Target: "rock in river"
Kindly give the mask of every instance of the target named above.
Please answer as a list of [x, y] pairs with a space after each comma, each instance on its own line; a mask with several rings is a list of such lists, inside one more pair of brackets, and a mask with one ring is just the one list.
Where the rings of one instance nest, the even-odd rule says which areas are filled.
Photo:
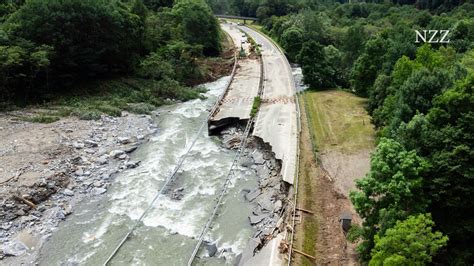
[[64, 195], [69, 196], [73, 196], [74, 194], [74, 192], [73, 191], [69, 189], [65, 189], [63, 192]]
[[112, 151], [111, 151], [109, 155], [111, 156], [109, 157], [116, 158], [117, 158], [124, 154], [125, 154], [125, 152], [121, 150], [114, 150]]
[[256, 189], [250, 192], [245, 195], [245, 199], [249, 201], [250, 202], [254, 200], [255, 198], [261, 194], [261, 191], [258, 189]]
[[131, 142], [131, 138], [127, 137], [118, 137], [118, 142], [121, 144], [127, 144]]
[[249, 218], [251, 225], [254, 225], [259, 223], [265, 219], [265, 218], [269, 216], [269, 214], [263, 214], [261, 215], [257, 215], [259, 216], [253, 215], [249, 216]]
[[207, 250], [210, 257], [216, 256], [214, 255], [217, 253], [218, 249], [216, 245], [217, 244], [208, 244], [207, 246]]
[[259, 150], [255, 151], [252, 155], [252, 156], [254, 160], [255, 164], [260, 165], [264, 164], [265, 162], [263, 155]]
[[96, 187], [92, 189], [93, 194], [98, 195], [105, 193], [107, 190], [104, 188], [98, 188]]
[[3, 244], [2, 250], [5, 256], [18, 256], [22, 255], [27, 252], [28, 248], [20, 241], [16, 240], [13, 240], [13, 241]]

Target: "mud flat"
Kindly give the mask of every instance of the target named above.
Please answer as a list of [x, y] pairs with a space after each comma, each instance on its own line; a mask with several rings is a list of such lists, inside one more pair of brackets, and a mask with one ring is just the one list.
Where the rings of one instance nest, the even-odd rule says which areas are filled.
[[73, 118], [66, 118], [52, 124], [42, 124], [23, 122], [17, 118], [22, 115], [21, 111], [0, 115], [0, 204], [0, 243], [0, 256], [1, 264], [13, 265], [34, 263], [40, 246], [56, 229], [59, 223], [74, 211], [75, 203], [93, 197], [98, 197], [106, 192], [114, 175], [127, 169], [137, 167], [141, 162], [130, 160], [130, 154], [153, 133], [157, 130], [151, 116], [123, 113], [122, 117], [103, 116], [97, 121], [86, 121]]

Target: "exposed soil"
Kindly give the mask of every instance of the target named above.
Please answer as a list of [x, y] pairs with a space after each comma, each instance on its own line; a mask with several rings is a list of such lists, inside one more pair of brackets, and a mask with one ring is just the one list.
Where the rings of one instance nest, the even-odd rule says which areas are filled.
[[[314, 151], [310, 130], [316, 128], [309, 125], [308, 120], [313, 122], [319, 118], [307, 117], [307, 105], [302, 104], [301, 108], [302, 112], [301, 124], [302, 130], [300, 142], [300, 170], [298, 206], [315, 214], [300, 212], [301, 221], [296, 228], [296, 237], [295, 248], [316, 257], [315, 262], [298, 254], [294, 256], [295, 265], [357, 265], [357, 255], [355, 251], [355, 244], [348, 242], [339, 220], [341, 215], [347, 213], [352, 215], [352, 224], [360, 224], [361, 220], [355, 212], [348, 196], [350, 190], [355, 190], [355, 180], [364, 176], [370, 167], [369, 161], [371, 148], [353, 149], [354, 142], [349, 144], [350, 148], [345, 149], [344, 141], [327, 145], [318, 151]], [[350, 121], [352, 115], [360, 116], [354, 109], [351, 114], [340, 114]], [[337, 128], [338, 121], [326, 121]], [[329, 128], [324, 123], [320, 128]], [[350, 138], [344, 138], [350, 143]], [[310, 115], [315, 115], [314, 110]], [[334, 138], [338, 139], [340, 134]], [[334, 110], [334, 106], [330, 107]]]
[[345, 195], [349, 195], [349, 192], [355, 188], [355, 180], [364, 176], [370, 168], [370, 154], [372, 150], [365, 149], [357, 152], [350, 153], [338, 151], [325, 151], [318, 154], [320, 165], [325, 169], [338, 190]]
[[214, 81], [221, 77], [226, 76], [231, 74], [234, 62], [235, 47], [232, 40], [229, 36], [225, 35], [226, 37], [222, 43], [222, 49], [221, 54], [217, 57], [205, 58], [199, 59], [198, 63], [200, 66], [204, 66], [204, 74], [201, 79], [191, 80], [187, 82], [190, 85], [198, 85], [200, 84]]
[[125, 113], [119, 118], [104, 116], [99, 121], [86, 121], [73, 118], [66, 118], [50, 124], [42, 124], [20, 121], [16, 118], [28, 110], [0, 115], [0, 180], [1, 184], [0, 195], [0, 219], [0, 239], [2, 243], [0, 251], [0, 259], [10, 256], [19, 256], [26, 253], [31, 255], [42, 241], [48, 237], [61, 220], [71, 213], [76, 202], [87, 197], [97, 196], [106, 192], [114, 174], [125, 169], [136, 167], [139, 162], [130, 162], [128, 153], [132, 152], [141, 143], [146, 140], [148, 135], [157, 131], [153, 121], [149, 115], [136, 115]]

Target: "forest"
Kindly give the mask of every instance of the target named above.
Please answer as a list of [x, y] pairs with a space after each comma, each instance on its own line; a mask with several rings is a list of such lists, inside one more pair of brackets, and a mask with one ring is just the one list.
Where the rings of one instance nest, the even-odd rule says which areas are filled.
[[[371, 158], [371, 171], [357, 182], [358, 191], [351, 192], [351, 199], [357, 212], [364, 220], [362, 227], [352, 227], [348, 237], [355, 241], [359, 239], [358, 251], [361, 261], [370, 265], [406, 265], [439, 264], [468, 265], [474, 262], [474, 221], [473, 208], [474, 150], [474, 3], [461, 1], [374, 1], [345, 3], [341, 2], [298, 0], [238, 0], [230, 1], [208, 0], [215, 13], [254, 16], [258, 18], [263, 30], [282, 46], [290, 60], [302, 67], [305, 82], [313, 90], [338, 88], [351, 91], [368, 99], [367, 109], [377, 130], [377, 146]], [[449, 30], [449, 44], [417, 43], [415, 31], [426, 29]]]
[[[56, 120], [58, 115], [75, 115], [85, 119], [96, 119], [103, 113], [119, 115], [122, 110], [145, 113], [164, 103], [168, 99], [184, 100], [199, 97], [199, 90], [189, 88], [206, 79], [207, 69], [200, 63], [203, 59], [219, 55], [221, 48], [221, 35], [218, 23], [205, 1], [195, 0], [161, 1], [141, 0], [119, 1], [97, 0], [5, 0], [0, 5], [0, 110], [33, 104], [54, 103], [60, 109], [44, 121]], [[202, 35], [200, 30], [206, 30], [208, 34]]]

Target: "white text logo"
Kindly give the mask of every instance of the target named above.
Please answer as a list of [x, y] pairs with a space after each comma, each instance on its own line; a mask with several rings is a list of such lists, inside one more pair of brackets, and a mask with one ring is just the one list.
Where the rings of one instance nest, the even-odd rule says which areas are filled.
[[421, 32], [417, 30], [415, 30], [416, 36], [416, 43], [424, 42], [425, 43], [449, 43], [450, 39], [448, 38], [449, 30], [422, 30]]

